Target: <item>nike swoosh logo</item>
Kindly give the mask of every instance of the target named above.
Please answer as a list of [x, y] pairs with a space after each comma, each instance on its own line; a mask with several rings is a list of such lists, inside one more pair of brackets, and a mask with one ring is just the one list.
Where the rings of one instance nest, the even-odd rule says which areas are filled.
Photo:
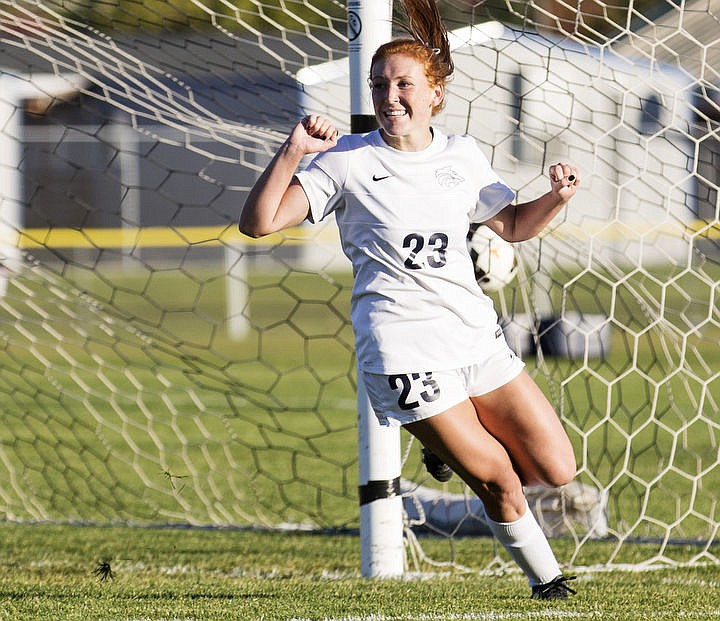
[[373, 181], [379, 181], [390, 178], [392, 175], [379, 176], [374, 174], [372, 178]]

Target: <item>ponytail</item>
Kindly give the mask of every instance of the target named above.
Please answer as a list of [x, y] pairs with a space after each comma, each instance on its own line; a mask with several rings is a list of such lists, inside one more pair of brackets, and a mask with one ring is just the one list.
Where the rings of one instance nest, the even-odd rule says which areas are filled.
[[446, 79], [451, 76], [454, 70], [454, 66], [451, 56], [447, 30], [442, 22], [440, 14], [435, 0], [400, 0], [408, 19], [408, 24], [403, 27], [412, 37], [416, 41], [428, 47], [436, 57], [437, 64], [443, 67]]

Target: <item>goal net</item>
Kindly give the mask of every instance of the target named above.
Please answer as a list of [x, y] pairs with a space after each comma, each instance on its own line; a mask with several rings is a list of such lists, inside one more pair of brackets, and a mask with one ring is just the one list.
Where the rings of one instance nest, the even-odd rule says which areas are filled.
[[[336, 530], [358, 528], [358, 475], [355, 359], [349, 316], [350, 265], [340, 253], [335, 225], [301, 226], [254, 242], [236, 233], [238, 212], [250, 187], [304, 110], [326, 114], [345, 132], [350, 130], [347, 5], [335, 0], [148, 0], [70, 1], [0, 0], [0, 516], [1, 520], [143, 525], [162, 524]], [[558, 410], [574, 444], [579, 466], [576, 482], [559, 491], [527, 489], [532, 509], [575, 567], [718, 562], [720, 466], [720, 221], [720, 1], [589, 3], [448, 0], [438, 3], [452, 33], [456, 71], [439, 125], [447, 132], [472, 134], [522, 201], [546, 191], [546, 168], [561, 159], [580, 167], [584, 180], [573, 203], [540, 238], [516, 246], [516, 279], [493, 295], [510, 343]], [[478, 503], [458, 479], [438, 485], [422, 469], [419, 447], [403, 434], [401, 483], [410, 563], [469, 565], [462, 550], [488, 534]], [[474, 569], [496, 568], [503, 551], [471, 556]]]

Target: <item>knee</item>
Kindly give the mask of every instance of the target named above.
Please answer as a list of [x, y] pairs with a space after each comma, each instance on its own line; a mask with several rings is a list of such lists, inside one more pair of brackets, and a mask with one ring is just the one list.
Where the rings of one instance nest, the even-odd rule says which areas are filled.
[[495, 454], [487, 450], [480, 459], [472, 460], [463, 460], [459, 463], [455, 463], [453, 468], [464, 481], [483, 501], [487, 507], [488, 501], [492, 506], [519, 505], [524, 497], [522, 482], [506, 454], [502, 452]]
[[502, 476], [492, 477], [483, 481], [473, 481], [475, 485], [468, 484], [478, 496], [482, 502], [486, 515], [491, 519], [497, 522], [513, 522], [521, 518], [526, 510], [527, 503], [521, 481], [511, 469]]
[[554, 460], [544, 468], [543, 484], [548, 487], [560, 487], [569, 483], [574, 479], [577, 471], [577, 464], [574, 456], [571, 452], [569, 456], [559, 457]]

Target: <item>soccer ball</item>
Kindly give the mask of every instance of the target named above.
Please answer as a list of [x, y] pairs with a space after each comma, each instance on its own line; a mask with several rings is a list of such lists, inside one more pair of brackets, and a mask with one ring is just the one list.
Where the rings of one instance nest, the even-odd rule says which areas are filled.
[[511, 244], [503, 239], [485, 225], [472, 225], [468, 233], [467, 240], [469, 250], [474, 267], [476, 279], [483, 290], [488, 292], [497, 291], [510, 283], [514, 278], [518, 270], [518, 264], [514, 248]]

